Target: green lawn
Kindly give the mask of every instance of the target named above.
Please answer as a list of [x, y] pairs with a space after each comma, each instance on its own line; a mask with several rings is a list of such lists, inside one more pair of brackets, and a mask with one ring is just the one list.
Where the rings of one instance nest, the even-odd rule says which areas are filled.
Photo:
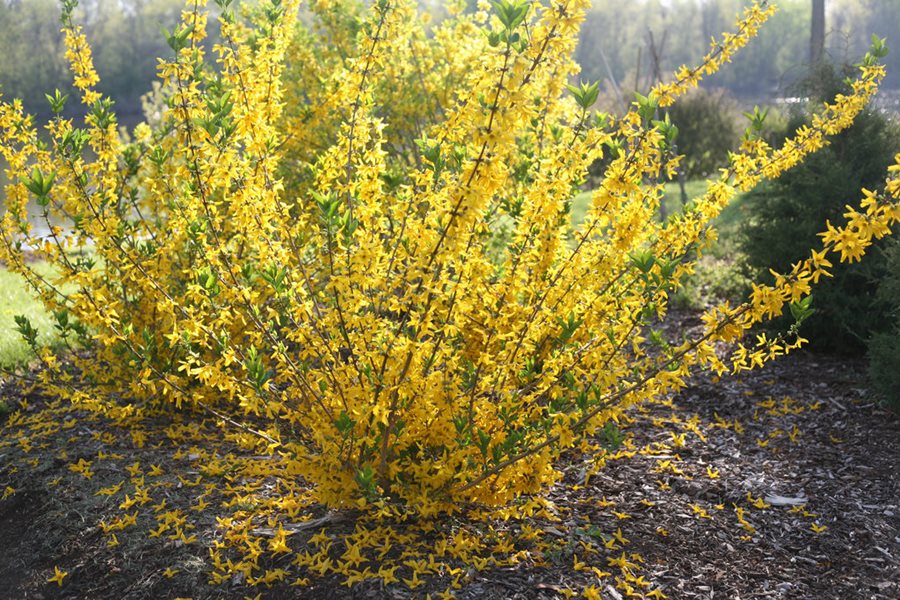
[[[56, 340], [52, 317], [44, 309], [40, 302], [35, 299], [30, 292], [23, 277], [0, 266], [0, 365], [7, 366], [29, 360], [33, 358], [27, 346], [16, 329], [14, 317], [18, 315], [25, 315], [39, 332], [38, 340], [43, 343], [51, 343]], [[36, 270], [42, 274], [49, 274], [50, 270], [46, 265], [37, 265]]]
[[[716, 227], [720, 230], [722, 236], [733, 233], [737, 230], [742, 218], [741, 198], [739, 195], [732, 204], [727, 207], [715, 222]], [[680, 188], [676, 181], [665, 184], [665, 191], [664, 204], [669, 215], [682, 211]], [[592, 192], [586, 191], [575, 196], [572, 207], [572, 222], [577, 224], [582, 222], [586, 213]], [[685, 186], [689, 201], [701, 196], [707, 190], [707, 180], [693, 180], [687, 182]]]

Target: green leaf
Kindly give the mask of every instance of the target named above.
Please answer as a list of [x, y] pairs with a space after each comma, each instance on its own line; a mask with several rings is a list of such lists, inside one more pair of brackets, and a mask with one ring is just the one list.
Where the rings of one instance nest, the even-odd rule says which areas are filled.
[[886, 45], [886, 38], [880, 38], [874, 34], [871, 37], [871, 47], [870, 52], [877, 58], [883, 58], [887, 56], [889, 52], [889, 50]]
[[38, 332], [37, 329], [33, 327], [29, 319], [23, 315], [15, 315], [14, 320], [16, 324], [15, 329], [32, 347], [35, 343]]
[[664, 137], [663, 146], [666, 148], [670, 147], [674, 142], [678, 133], [678, 128], [671, 121], [668, 113], [666, 113], [663, 120], [653, 120], [652, 124]]
[[798, 325], [805, 321], [810, 316], [815, 313], [815, 309], [811, 308], [812, 302], [812, 295], [809, 295], [795, 302], [791, 302], [789, 306], [792, 316]]
[[574, 334], [583, 322], [583, 320], [576, 318], [573, 312], [568, 313], [567, 320], [557, 319], [557, 321], [560, 326], [562, 331], [558, 339], [563, 343], [567, 342]]
[[368, 495], [372, 494], [375, 490], [374, 471], [371, 466], [367, 465], [357, 470], [354, 478], [359, 487]]
[[58, 114], [61, 113], [68, 98], [68, 94], [63, 94], [56, 88], [54, 95], [46, 94], [45, 97], [51, 105], [51, 109], [54, 114]]
[[346, 411], [342, 410], [339, 418], [335, 422], [335, 426], [343, 437], [346, 438], [355, 426], [354, 420], [350, 418]]
[[657, 110], [658, 104], [658, 100], [655, 95], [651, 93], [648, 97], [641, 94], [635, 91], [636, 103], [639, 115], [643, 121], [650, 121]]
[[202, 268], [197, 274], [197, 283], [211, 296], [216, 296], [220, 290], [218, 283], [218, 277], [213, 271], [208, 268]]
[[639, 269], [643, 273], [648, 273], [652, 268], [656, 262], [655, 256], [651, 250], [647, 249], [639, 252], [633, 252], [629, 254], [629, 257], [631, 265]]
[[64, 335], [66, 334], [70, 327], [69, 322], [69, 314], [66, 309], [62, 309], [57, 311], [53, 311], [53, 316], [57, 323], [53, 326]]
[[477, 430], [478, 442], [478, 446], [484, 456], [487, 457], [488, 448], [491, 440], [491, 436], [487, 433], [481, 430]]
[[573, 95], [577, 103], [582, 109], [587, 110], [595, 103], [599, 95], [599, 82], [594, 82], [592, 85], [582, 81], [578, 87], [566, 84], [566, 87]]
[[492, 2], [497, 16], [508, 32], [514, 31], [525, 19], [530, 9], [530, 0], [524, 0], [512, 1], [506, 0], [502, 0]]

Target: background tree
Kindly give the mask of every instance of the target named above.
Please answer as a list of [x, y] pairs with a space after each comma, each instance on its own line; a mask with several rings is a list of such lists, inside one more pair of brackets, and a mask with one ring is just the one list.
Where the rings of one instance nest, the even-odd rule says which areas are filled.
[[810, 64], [814, 66], [821, 62], [824, 56], [826, 27], [825, 26], [825, 0], [812, 0], [811, 28], [810, 43]]
[[[664, 73], [695, 60], [708, 48], [711, 37], [731, 25], [730, 19], [747, 4], [739, 0], [636, 0], [627, 4], [610, 0], [595, 0], [584, 25], [577, 54], [585, 79], [608, 81], [610, 77], [601, 57], [606, 56], [610, 71], [617, 81], [632, 83], [636, 72], [640, 74], [645, 91], [651, 71], [651, 54], [646, 32], [652, 30], [657, 41], [667, 34], [666, 49], [660, 66]], [[735, 57], [731, 67], [706, 80], [704, 87], [723, 87], [748, 104], [767, 102], [772, 96], [785, 94], [796, 81], [806, 77], [810, 60], [811, 0], [782, 0], [779, 11], [744, 52]], [[817, 0], [824, 16], [817, 24], [824, 56], [838, 63], [854, 63], [866, 52], [872, 33], [888, 38], [888, 45], [900, 30], [900, 11], [896, 0]], [[900, 89], [900, 52], [892, 52], [886, 59], [888, 74], [885, 84], [886, 89]]]
[[[625, 3], [608, 0], [595, 0], [584, 24], [577, 53], [584, 80], [615, 81], [622, 87], [625, 100], [632, 88], [648, 89], [654, 72], [648, 31], [652, 31], [658, 49], [665, 38], [665, 50], [659, 54], [661, 72], [670, 72], [682, 64], [695, 62], [707, 49], [711, 38], [732, 25], [731, 18], [747, 4], [741, 0], [637, 0]], [[87, 0], [81, 4], [79, 20], [94, 43], [102, 90], [115, 100], [117, 110], [127, 121], [140, 113], [139, 97], [150, 89], [157, 72], [154, 57], [169, 53], [159, 28], [171, 28], [184, 5], [183, 0]], [[68, 90], [69, 80], [63, 69], [58, 0], [0, 0], [0, 48], [5, 60], [0, 65], [0, 85], [6, 97], [22, 97], [28, 110], [46, 118], [50, 113], [43, 96], [46, 90]], [[746, 104], [763, 103], [788, 89], [792, 82], [807, 75], [810, 58], [811, 6], [809, 0], [782, 0], [779, 11], [746, 51], [735, 57], [733, 65], [705, 82], [703, 86], [725, 88]], [[867, 50], [872, 32], [891, 41], [900, 29], [900, 14], [896, 0], [816, 0], [812, 5], [828, 19], [817, 21], [817, 45], [833, 62], [854, 62]], [[888, 56], [885, 89], [900, 89], [900, 51]], [[421, 0], [420, 4], [429, 11], [435, 24], [447, 16], [448, 4], [434, 0]], [[212, 24], [212, 40], [219, 35]], [[471, 11], [476, 11], [476, 2], [470, 1]]]
[[[184, 5], [184, 0], [88, 0], [81, 3], [79, 20], [95, 49], [95, 64], [101, 79], [100, 91], [114, 100], [121, 122], [132, 124], [140, 118], [141, 108], [140, 97], [151, 89], [157, 74], [157, 57], [171, 54], [160, 28], [171, 28], [178, 20]], [[58, 0], [38, 0], [16, 1], [0, 0], [0, 51], [5, 59], [0, 64], [0, 83], [4, 96], [22, 98], [27, 111], [44, 118], [50, 116], [50, 108], [43, 95], [58, 88], [64, 93], [71, 93], [70, 77], [65, 68], [63, 39], [60, 29], [60, 4]], [[76, 102], [68, 102], [67, 111], [82, 110]], [[213, 41], [218, 32], [212, 27]]]

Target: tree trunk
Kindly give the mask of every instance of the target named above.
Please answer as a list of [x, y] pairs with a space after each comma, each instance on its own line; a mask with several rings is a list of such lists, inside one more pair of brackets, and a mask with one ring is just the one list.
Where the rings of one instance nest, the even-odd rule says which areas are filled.
[[825, 0], [812, 0], [812, 14], [811, 25], [810, 48], [810, 64], [813, 69], [823, 60], [824, 54], [825, 32]]

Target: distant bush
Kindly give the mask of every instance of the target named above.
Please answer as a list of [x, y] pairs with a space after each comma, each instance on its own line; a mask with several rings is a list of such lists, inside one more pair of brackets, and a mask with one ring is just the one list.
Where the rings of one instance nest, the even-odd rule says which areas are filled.
[[[848, 203], [860, 188], [878, 189], [883, 185], [884, 171], [900, 148], [898, 125], [884, 114], [870, 108], [862, 113], [851, 127], [833, 138], [831, 144], [810, 157], [802, 165], [759, 187], [747, 196], [750, 218], [742, 233], [742, 249], [746, 256], [749, 277], [757, 280], [769, 277], [769, 268], [786, 273], [819, 238], [818, 234], [826, 219], [832, 222], [840, 221]], [[816, 291], [813, 303], [816, 312], [804, 325], [804, 335], [820, 350], [862, 355], [870, 337], [883, 329], [888, 317], [886, 304], [875, 297], [876, 288], [888, 271], [883, 252], [873, 252], [870, 261], [834, 264], [831, 278], [822, 280]], [[846, 73], [826, 65], [821, 72], [803, 87], [803, 93], [810, 94], [810, 101], [827, 100], [847, 91], [841, 79]], [[790, 114], [786, 130], [775, 136], [783, 139], [812, 121], [806, 106]], [[887, 240], [875, 241], [875, 247], [885, 248]]]
[[[717, 170], [728, 165], [728, 153], [738, 148], [741, 131], [738, 124], [740, 112], [735, 100], [724, 90], [709, 90], [698, 88], [693, 90], [677, 103], [667, 108], [668, 117], [677, 130], [673, 150], [684, 157], [681, 164], [686, 180], [694, 180], [716, 175]], [[590, 172], [591, 187], [597, 187], [614, 156], [607, 155], [592, 164]], [[599, 105], [616, 106], [615, 98], [600, 99]]]
[[728, 153], [737, 147], [741, 136], [734, 118], [739, 114], [737, 106], [733, 99], [724, 91], [711, 91], [700, 88], [694, 91], [669, 109], [670, 120], [678, 127], [679, 132], [676, 140], [678, 152], [685, 156], [683, 166], [687, 178], [691, 179], [710, 176], [727, 163]]
[[731, 259], [718, 258], [710, 254], [705, 256], [696, 263], [694, 271], [690, 277], [686, 278], [685, 284], [672, 299], [677, 306], [694, 310], [707, 307], [725, 300], [735, 302], [745, 297], [752, 282], [746, 278], [740, 266]]

